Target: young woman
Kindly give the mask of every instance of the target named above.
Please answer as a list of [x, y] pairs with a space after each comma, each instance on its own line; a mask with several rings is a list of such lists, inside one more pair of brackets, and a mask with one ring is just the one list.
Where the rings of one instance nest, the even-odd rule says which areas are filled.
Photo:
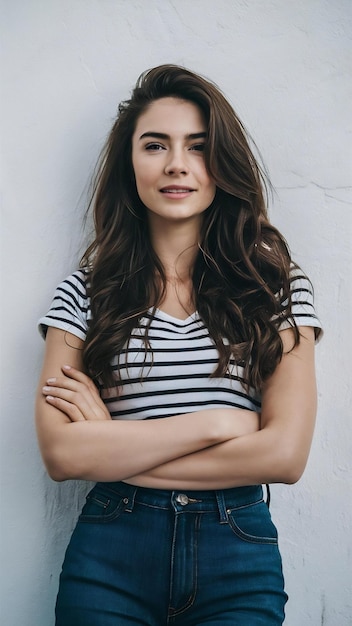
[[284, 238], [267, 220], [262, 176], [237, 115], [215, 85], [183, 68], [166, 64], [149, 71], [140, 77], [129, 101], [122, 103], [101, 160], [93, 197], [96, 235], [78, 270], [58, 286], [50, 311], [39, 321], [46, 340], [46, 353], [37, 396], [37, 428], [42, 454], [50, 475], [56, 480], [78, 479], [99, 481], [88, 496], [65, 556], [56, 608], [56, 626], [177, 625], [282, 625], [286, 599], [276, 530], [263, 497], [261, 483], [295, 483], [304, 470], [312, 438], [316, 408], [314, 342], [321, 326], [314, 312], [311, 283], [292, 261]]

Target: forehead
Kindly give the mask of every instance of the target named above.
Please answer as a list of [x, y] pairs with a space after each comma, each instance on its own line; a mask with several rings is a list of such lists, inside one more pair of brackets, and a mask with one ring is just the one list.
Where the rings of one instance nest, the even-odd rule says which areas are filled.
[[163, 132], [169, 134], [173, 132], [187, 135], [191, 133], [206, 131], [206, 125], [205, 120], [200, 108], [193, 102], [174, 97], [165, 97], [152, 102], [144, 112], [139, 117], [136, 124], [135, 135], [139, 136], [146, 131], [154, 131]]

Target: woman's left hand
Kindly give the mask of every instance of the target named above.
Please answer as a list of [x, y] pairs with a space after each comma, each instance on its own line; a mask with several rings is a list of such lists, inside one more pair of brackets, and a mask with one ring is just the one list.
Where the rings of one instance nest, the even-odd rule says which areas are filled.
[[67, 415], [71, 422], [84, 421], [111, 420], [110, 414], [100, 396], [97, 388], [92, 379], [82, 372], [68, 365], [62, 367], [63, 377], [48, 378], [45, 385], [42, 389], [43, 394], [50, 405], [54, 406]]

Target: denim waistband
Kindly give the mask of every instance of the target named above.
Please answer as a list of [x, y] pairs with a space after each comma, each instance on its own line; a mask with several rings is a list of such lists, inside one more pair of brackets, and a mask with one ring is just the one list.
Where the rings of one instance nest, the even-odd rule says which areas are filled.
[[161, 490], [138, 487], [122, 482], [107, 482], [102, 483], [98, 483], [97, 487], [114, 493], [124, 498], [127, 506], [126, 511], [132, 511], [135, 503], [166, 510], [172, 509], [178, 512], [207, 512], [218, 511], [220, 515], [220, 521], [226, 524], [227, 520], [228, 510], [250, 505], [263, 500], [263, 491], [261, 485], [249, 486], [219, 490]]

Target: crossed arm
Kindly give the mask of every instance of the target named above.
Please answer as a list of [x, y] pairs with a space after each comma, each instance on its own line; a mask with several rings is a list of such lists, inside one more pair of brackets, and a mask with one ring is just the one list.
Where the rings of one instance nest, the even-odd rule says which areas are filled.
[[[306, 464], [313, 432], [316, 407], [314, 364], [314, 334], [311, 328], [301, 328], [301, 344], [290, 352], [292, 338], [290, 329], [282, 332], [285, 354], [281, 362], [263, 389], [261, 418], [255, 413], [245, 410], [225, 409], [207, 410], [167, 418], [144, 421], [122, 421], [112, 420], [93, 383], [82, 371], [81, 353], [82, 343], [76, 338], [57, 329], [48, 329], [45, 359], [38, 389], [36, 405], [36, 422], [41, 451], [50, 475], [57, 480], [76, 478], [107, 481], [123, 480], [139, 486], [170, 489], [216, 489], [268, 482], [295, 482], [300, 476]], [[62, 368], [65, 363], [71, 366], [67, 369]]]

